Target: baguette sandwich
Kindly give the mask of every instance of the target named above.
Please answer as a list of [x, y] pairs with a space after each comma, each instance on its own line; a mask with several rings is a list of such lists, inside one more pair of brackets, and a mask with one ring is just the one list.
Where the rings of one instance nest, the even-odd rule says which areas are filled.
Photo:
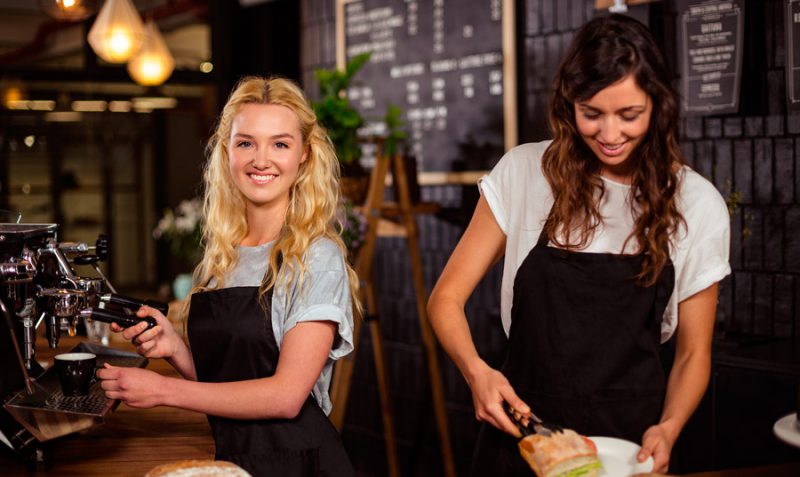
[[548, 436], [537, 434], [530, 435], [520, 440], [518, 446], [522, 456], [533, 470], [538, 477], [596, 477], [601, 468], [595, 444], [589, 439], [568, 428], [561, 432], [555, 432]]

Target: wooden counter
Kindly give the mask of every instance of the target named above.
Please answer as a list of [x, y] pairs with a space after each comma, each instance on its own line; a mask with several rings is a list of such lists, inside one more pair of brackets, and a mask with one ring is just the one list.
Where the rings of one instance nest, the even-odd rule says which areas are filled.
[[684, 477], [795, 477], [800, 476], [800, 462], [795, 463], [790, 463], [759, 467], [716, 471], [688, 474]]
[[[145, 409], [135, 409], [122, 404], [108, 418], [105, 423], [82, 432], [55, 439], [49, 443], [53, 466], [51, 470], [35, 473], [27, 472], [23, 462], [19, 460], [3, 445], [4, 450], [0, 455], [0, 476], [29, 476], [33, 475], [66, 476], [141, 477], [155, 466], [176, 460], [191, 459], [213, 459], [214, 446], [205, 414], [164, 407]], [[148, 368], [165, 375], [178, 375], [163, 359], [150, 360]], [[39, 346], [37, 360], [44, 361], [50, 359], [55, 352], [46, 348], [46, 340], [38, 339], [37, 345], [44, 344], [45, 348]], [[58, 353], [70, 349], [79, 342], [73, 338], [63, 338]], [[113, 341], [111, 346], [133, 351], [129, 343]]]
[[[46, 476], [83, 477], [141, 477], [155, 466], [176, 460], [213, 458], [214, 445], [205, 415], [188, 411], [165, 407], [149, 409], [135, 409], [122, 404], [109, 417], [105, 423], [80, 433], [63, 437], [50, 442], [53, 466], [50, 470], [34, 473], [26, 471], [24, 464], [1, 444], [3, 450], [0, 454], [0, 475], [10, 477]], [[690, 474], [686, 477], [795, 477], [800, 475], [800, 462], [771, 466]], [[148, 368], [165, 375], [177, 375], [164, 360], [151, 360]], [[37, 358], [41, 361], [49, 360], [56, 351], [46, 348], [46, 340], [38, 339], [38, 345], [44, 343], [45, 349], [40, 348]], [[70, 349], [78, 343], [77, 339], [65, 338], [58, 352]], [[128, 350], [133, 348], [126, 342], [113, 342], [112, 346]]]

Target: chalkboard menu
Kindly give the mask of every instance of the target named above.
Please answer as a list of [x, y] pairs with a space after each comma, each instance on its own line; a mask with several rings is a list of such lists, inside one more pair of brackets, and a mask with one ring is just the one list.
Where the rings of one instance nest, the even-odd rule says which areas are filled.
[[691, 115], [737, 113], [741, 80], [744, 0], [678, 0], [679, 58], [682, 70], [683, 113]]
[[[350, 102], [362, 113], [367, 123], [362, 133], [380, 135], [386, 133], [382, 118], [390, 104], [400, 106], [408, 137], [408, 153], [415, 157], [419, 171], [447, 171], [491, 168], [501, 156], [508, 142], [505, 132], [507, 128], [516, 129], [516, 117], [507, 110], [508, 94], [515, 94], [508, 82], [515, 74], [504, 70], [513, 59], [513, 55], [504, 54], [503, 22], [510, 0], [485, 0], [466, 3], [460, 0], [339, 0], [337, 20], [339, 31], [339, 67], [360, 53], [371, 52], [370, 60], [356, 76], [347, 92]], [[514, 124], [505, 124], [512, 117]]]
[[786, 5], [786, 10], [787, 26], [786, 30], [788, 50], [786, 66], [787, 76], [787, 89], [789, 110], [800, 111], [800, 0], [787, 0]]

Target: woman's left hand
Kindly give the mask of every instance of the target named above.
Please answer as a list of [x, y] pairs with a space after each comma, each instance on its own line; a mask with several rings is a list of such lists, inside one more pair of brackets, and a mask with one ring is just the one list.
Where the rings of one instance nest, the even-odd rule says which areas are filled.
[[671, 451], [675, 440], [670, 437], [671, 433], [667, 429], [664, 423], [652, 426], [644, 433], [642, 440], [642, 447], [637, 456], [638, 462], [644, 462], [648, 457], [652, 456], [653, 460], [653, 473], [665, 473], [668, 469]]
[[142, 408], [150, 408], [162, 404], [162, 399], [159, 393], [163, 391], [166, 378], [155, 372], [139, 368], [125, 367], [116, 367], [106, 363], [104, 369], [97, 370], [97, 376], [101, 380], [101, 387], [105, 392], [106, 397], [110, 399], [119, 399], [131, 407]]

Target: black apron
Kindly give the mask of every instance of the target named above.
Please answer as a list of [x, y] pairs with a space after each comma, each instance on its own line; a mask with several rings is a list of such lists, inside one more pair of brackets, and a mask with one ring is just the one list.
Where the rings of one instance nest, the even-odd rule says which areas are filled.
[[[637, 285], [635, 277], [641, 270], [642, 256], [567, 251], [548, 246], [548, 238], [543, 230], [536, 245], [522, 263], [515, 276], [507, 358], [502, 371], [518, 395], [539, 418], [576, 430], [579, 434], [617, 437], [640, 443], [645, 430], [659, 421], [665, 394], [665, 379], [659, 355], [661, 320], [674, 286], [674, 269], [671, 262], [666, 265], [654, 285], [647, 287]], [[481, 428], [473, 462], [472, 475], [530, 476], [530, 469], [519, 454], [517, 439], [485, 423]]]
[[[342, 445], [339, 434], [311, 395], [296, 418], [292, 419], [240, 420], [208, 415], [216, 447], [215, 459], [230, 461], [242, 467], [256, 477], [352, 476], [354, 472]], [[193, 294], [191, 300], [188, 334], [198, 380], [204, 382], [232, 382], [273, 376], [277, 367], [279, 352], [272, 328], [270, 315], [272, 291], [266, 297], [266, 311], [258, 302], [258, 287], [235, 287]]]

